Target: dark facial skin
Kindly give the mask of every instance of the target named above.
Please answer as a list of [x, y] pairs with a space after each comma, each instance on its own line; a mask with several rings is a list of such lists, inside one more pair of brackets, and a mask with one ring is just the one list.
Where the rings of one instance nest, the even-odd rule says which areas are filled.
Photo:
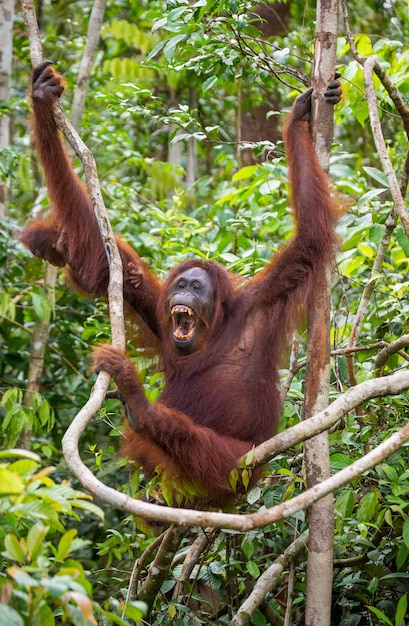
[[206, 271], [198, 267], [193, 267], [177, 276], [170, 288], [167, 300], [167, 308], [172, 320], [172, 339], [177, 350], [185, 354], [190, 354], [199, 348], [200, 340], [209, 324], [214, 310], [215, 295], [211, 279]]

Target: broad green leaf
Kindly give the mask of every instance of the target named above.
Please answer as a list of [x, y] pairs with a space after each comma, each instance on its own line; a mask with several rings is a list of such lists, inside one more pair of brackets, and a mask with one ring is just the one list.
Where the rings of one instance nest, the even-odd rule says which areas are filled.
[[409, 239], [401, 226], [398, 226], [395, 230], [395, 235], [398, 242], [405, 254], [405, 255], [409, 257]]
[[171, 62], [177, 45], [186, 39], [186, 33], [180, 33], [167, 41], [163, 49], [163, 53], [167, 61]]
[[254, 561], [247, 561], [246, 566], [247, 571], [248, 571], [253, 578], [257, 579], [260, 575], [260, 570], [256, 562]]
[[46, 604], [42, 604], [39, 610], [39, 614], [38, 614], [40, 626], [55, 626], [55, 619], [51, 607]]
[[16, 495], [22, 493], [24, 488], [22, 479], [16, 472], [12, 472], [5, 468], [0, 468], [0, 495]]
[[99, 518], [104, 520], [104, 514], [103, 510], [92, 502], [85, 500], [75, 499], [77, 500], [70, 502], [73, 507], [81, 509], [93, 514]]
[[9, 465], [8, 470], [15, 472], [21, 476], [28, 476], [34, 473], [38, 469], [39, 465], [39, 460], [38, 456], [31, 452], [31, 458], [28, 452], [27, 458], [23, 458], [14, 462]]
[[338, 470], [344, 469], [344, 468], [348, 466], [352, 463], [352, 459], [348, 456], [346, 454], [340, 453], [335, 453], [330, 456], [330, 464], [333, 469]]
[[340, 267], [341, 271], [345, 276], [349, 277], [362, 267], [364, 263], [362, 257], [356, 257], [345, 260], [340, 262]]
[[27, 547], [28, 553], [31, 557], [31, 560], [35, 560], [40, 552], [43, 545], [43, 542], [50, 528], [39, 523], [37, 523], [32, 526], [27, 536]]
[[218, 80], [218, 76], [217, 75], [213, 75], [206, 80], [202, 83], [201, 88], [203, 93], [207, 92], [210, 89], [216, 84]]
[[385, 188], [389, 188], [389, 185], [388, 180], [384, 172], [376, 168], [367, 166], [364, 166], [363, 169], [369, 176], [378, 182]]
[[254, 541], [251, 540], [247, 538], [245, 538], [242, 543], [242, 550], [247, 560], [251, 559], [252, 556], [255, 550], [255, 546]]
[[251, 166], [246, 166], [241, 168], [236, 172], [233, 174], [232, 179], [233, 181], [237, 181], [244, 180], [250, 178], [260, 171], [260, 166], [258, 165], [249, 165]]
[[395, 626], [401, 626], [404, 624], [404, 620], [406, 615], [407, 607], [407, 594], [404, 594], [399, 600], [396, 611], [395, 618]]
[[404, 542], [405, 546], [409, 549], [409, 517], [407, 517], [404, 523], [402, 531], [402, 535]]
[[267, 626], [267, 621], [265, 617], [262, 612], [258, 609], [253, 613], [251, 621], [252, 626]]
[[385, 190], [384, 188], [379, 188], [375, 189], [372, 189], [367, 192], [360, 197], [358, 201], [357, 206], [359, 207], [363, 206], [366, 202], [369, 202], [374, 198], [382, 194]]
[[244, 488], [247, 489], [248, 485], [249, 485], [250, 475], [248, 470], [247, 469], [243, 469], [241, 472], [241, 477]]
[[374, 514], [378, 500], [378, 495], [374, 492], [369, 492], [363, 496], [359, 503], [357, 513], [357, 518], [359, 522], [364, 523], [369, 522], [372, 518]]
[[382, 623], [388, 624], [388, 626], [394, 626], [392, 622], [389, 619], [382, 611], [377, 608], [373, 606], [368, 606], [369, 610], [380, 619]]
[[262, 495], [262, 490], [258, 487], [256, 487], [250, 491], [246, 494], [246, 501], [251, 505], [255, 503], [260, 499]]
[[0, 302], [0, 317], [8, 317], [14, 320], [15, 318], [15, 302], [3, 287], [3, 291], [1, 295]]
[[229, 476], [229, 483], [233, 490], [236, 490], [238, 479], [238, 472], [237, 468], [233, 468], [230, 473]]
[[143, 617], [147, 614], [147, 606], [144, 602], [140, 601], [128, 601], [124, 608], [124, 614], [138, 624], [142, 622]]
[[375, 224], [370, 228], [369, 233], [369, 238], [372, 243], [378, 248], [381, 242], [383, 235], [385, 231], [385, 226], [380, 224]]
[[375, 251], [371, 246], [366, 243], [359, 243], [357, 247], [360, 253], [367, 258], [372, 259], [375, 255]]
[[398, 475], [396, 469], [392, 466], [387, 464], [383, 464], [381, 467], [382, 472], [383, 472], [390, 482], [395, 483], [399, 482], [398, 481]]
[[9, 606], [0, 602], [0, 623], [4, 625], [11, 626], [24, 626], [24, 622], [19, 613]]
[[335, 507], [336, 511], [344, 518], [351, 518], [354, 507], [354, 492], [349, 489], [344, 491], [340, 494], [336, 500]]
[[356, 37], [355, 42], [357, 49], [359, 54], [364, 57], [372, 55], [373, 51], [371, 40], [369, 36], [361, 34]]
[[71, 529], [64, 533], [60, 540], [58, 544], [56, 558], [61, 561], [67, 558], [71, 548], [73, 540], [74, 540], [77, 534], [76, 529]]
[[365, 127], [367, 121], [369, 116], [369, 110], [368, 105], [366, 101], [363, 101], [360, 107], [354, 109], [355, 116], [362, 127]]
[[8, 553], [13, 559], [19, 563], [25, 562], [26, 550], [23, 540], [19, 540], [16, 535], [12, 534], [7, 534], [4, 539], [4, 545]]
[[31, 588], [38, 587], [38, 581], [27, 573], [22, 569], [17, 567], [10, 567], [7, 571], [11, 578], [13, 578], [19, 586], [24, 587]]
[[402, 543], [399, 548], [396, 557], [396, 566], [399, 571], [402, 569], [405, 564], [407, 558], [409, 553], [409, 547], [404, 543]]

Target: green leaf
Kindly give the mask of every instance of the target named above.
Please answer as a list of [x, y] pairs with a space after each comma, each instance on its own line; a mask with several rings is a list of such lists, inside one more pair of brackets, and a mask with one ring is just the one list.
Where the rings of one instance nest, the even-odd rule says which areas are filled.
[[37, 523], [32, 526], [27, 536], [27, 547], [28, 553], [31, 557], [31, 560], [35, 560], [38, 556], [43, 546], [43, 542], [50, 528], [39, 523]]
[[247, 538], [245, 538], [242, 543], [242, 550], [247, 560], [251, 559], [252, 556], [255, 550], [255, 545], [253, 541]]
[[267, 621], [265, 617], [262, 612], [258, 609], [253, 613], [251, 621], [252, 626], [267, 626]]
[[60, 540], [58, 544], [57, 552], [56, 556], [58, 560], [62, 561], [68, 557], [73, 541], [77, 534], [77, 529], [71, 529], [64, 533]]
[[[21, 476], [29, 476], [33, 474], [39, 467], [38, 459], [37, 455], [33, 454], [32, 458], [28, 457], [26, 458], [22, 458], [10, 464], [8, 468], [11, 471], [15, 472]], [[33, 459], [37, 457], [37, 462]]]
[[405, 233], [402, 227], [403, 226], [398, 226], [395, 230], [395, 235], [398, 242], [405, 254], [405, 255], [409, 257], [409, 239]]
[[369, 238], [372, 243], [378, 248], [381, 242], [383, 235], [385, 231], [385, 227], [383, 225], [379, 224], [375, 224], [370, 228], [369, 233]]
[[26, 549], [24, 544], [20, 542], [16, 535], [12, 534], [7, 534], [4, 539], [4, 545], [8, 553], [12, 558], [15, 562], [21, 563], [25, 562]]
[[0, 468], [0, 495], [17, 495], [23, 492], [23, 483], [20, 476], [16, 473], [12, 472], [5, 468]]
[[157, 43], [147, 56], [147, 62], [148, 62], [158, 54], [166, 44], [166, 40], [161, 40], [161, 41]]
[[367, 258], [372, 259], [375, 255], [375, 250], [371, 246], [364, 242], [360, 243], [359, 243], [357, 247], [360, 253]]
[[71, 502], [72, 506], [88, 512], [93, 514], [99, 518], [103, 520], [104, 518], [104, 513], [102, 509], [98, 506], [88, 500], [83, 500], [77, 499]]
[[364, 166], [363, 169], [368, 175], [379, 183], [384, 187], [388, 189], [389, 185], [388, 180], [384, 172], [376, 168], [367, 166]]
[[374, 606], [368, 606], [369, 610], [377, 616], [381, 621], [385, 623], [389, 626], [394, 626], [393, 624], [385, 614]]
[[18, 613], [12, 608], [5, 604], [1, 603], [0, 606], [0, 624], [7, 624], [7, 626], [24, 626], [24, 622]]
[[409, 517], [405, 520], [402, 531], [402, 535], [404, 542], [405, 546], [409, 549]]
[[124, 614], [131, 619], [136, 623], [142, 623], [142, 619], [147, 613], [147, 606], [144, 602], [138, 601], [128, 601], [124, 608]]
[[174, 53], [177, 45], [186, 39], [186, 35], [184, 32], [173, 37], [167, 41], [165, 47], [164, 45], [163, 53], [167, 61], [170, 62], [173, 60]]
[[38, 615], [38, 620], [41, 625], [42, 626], [55, 626], [55, 621], [54, 617], [53, 612], [50, 606], [44, 604], [40, 606], [40, 607]]
[[241, 472], [241, 477], [244, 488], [247, 489], [248, 485], [249, 485], [250, 475], [248, 470], [247, 469], [243, 469]]
[[227, 263], [236, 263], [238, 260], [239, 262], [239, 257], [231, 253], [227, 252], [220, 255], [223, 260]]
[[262, 490], [258, 487], [256, 487], [246, 494], [246, 500], [250, 505], [254, 504], [260, 499], [262, 495]]
[[365, 126], [369, 116], [369, 110], [368, 105], [366, 100], [364, 101], [363, 101], [359, 107], [354, 109], [354, 111], [356, 118], [363, 128]]
[[357, 518], [359, 522], [365, 523], [369, 522], [372, 518], [374, 514], [378, 500], [377, 494], [375, 492], [371, 492], [364, 495], [359, 504], [357, 512]]
[[207, 92], [210, 89], [216, 84], [218, 80], [218, 76], [217, 75], [213, 75], [203, 82], [201, 86], [202, 90], [203, 93]]
[[233, 468], [230, 473], [229, 478], [229, 483], [233, 490], [236, 490], [238, 479], [238, 472], [237, 468]]
[[342, 492], [338, 497], [335, 504], [335, 509], [342, 518], [351, 518], [354, 507], [354, 492], [349, 489]]
[[373, 50], [371, 40], [368, 35], [359, 34], [355, 40], [355, 44], [360, 55], [365, 56], [363, 57], [369, 56], [373, 54]]
[[260, 575], [260, 570], [256, 562], [254, 561], [247, 561], [246, 566], [246, 568], [250, 575], [255, 579], [257, 579]]
[[38, 581], [23, 570], [23, 569], [16, 567], [8, 568], [8, 574], [14, 579], [18, 586], [23, 587], [29, 588], [33, 588], [38, 587]]
[[404, 594], [399, 600], [396, 611], [395, 618], [395, 626], [401, 626], [404, 624], [404, 620], [406, 615], [407, 607], [407, 594]]
[[384, 188], [378, 188], [376, 189], [372, 189], [367, 192], [361, 196], [359, 200], [358, 199], [357, 207], [361, 207], [362, 206], [367, 202], [369, 202], [374, 198], [382, 194], [385, 190]]
[[396, 566], [399, 571], [402, 569], [405, 563], [409, 553], [409, 547], [404, 544], [406, 543], [402, 543], [399, 548], [396, 557]]
[[47, 297], [43, 294], [38, 294], [33, 291], [32, 296], [33, 308], [38, 318], [43, 321], [48, 322], [50, 318], [52, 309], [51, 305]]
[[346, 454], [340, 453], [335, 453], [330, 456], [330, 463], [331, 467], [335, 470], [339, 470], [343, 469], [348, 466], [352, 463], [352, 459], [348, 456]]
[[252, 177], [261, 170], [259, 165], [251, 165], [249, 166], [245, 166], [241, 168], [236, 172], [233, 174], [232, 179], [234, 181], [238, 181], [248, 179]]

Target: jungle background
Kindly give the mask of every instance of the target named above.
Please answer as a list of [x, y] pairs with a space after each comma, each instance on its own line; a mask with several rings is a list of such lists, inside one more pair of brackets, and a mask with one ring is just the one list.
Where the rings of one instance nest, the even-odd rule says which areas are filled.
[[[56, 276], [18, 242], [17, 234], [31, 218], [49, 210], [47, 193], [30, 135], [28, 90], [31, 70], [28, 40], [19, 2], [0, 1], [1, 80], [0, 85], [0, 545], [0, 622], [12, 626], [66, 624], [234, 624], [304, 624], [307, 548], [295, 543], [308, 528], [306, 511], [260, 529], [244, 532], [193, 528], [181, 539], [160, 592], [142, 603], [139, 592], [165, 529], [125, 514], [94, 499], [70, 476], [61, 452], [61, 439], [68, 425], [89, 396], [94, 378], [90, 373], [90, 346], [111, 339], [106, 303], [83, 298], [69, 290], [60, 271]], [[162, 277], [179, 261], [195, 256], [215, 259], [243, 277], [255, 275], [293, 232], [285, 156], [281, 136], [283, 121], [296, 95], [310, 84], [316, 5], [295, 0], [257, 4], [246, 0], [155, 0], [94, 2], [104, 19], [100, 30], [92, 31], [92, 1], [43, 1], [35, 3], [45, 55], [68, 80], [62, 104], [96, 158], [104, 198], [113, 226]], [[409, 239], [395, 213], [389, 187], [372, 139], [362, 68], [348, 43], [343, 16], [340, 12], [337, 69], [342, 74], [343, 100], [334, 110], [335, 128], [330, 170], [334, 191], [343, 209], [338, 228], [341, 243], [332, 283], [331, 348], [331, 402], [352, 385], [408, 367], [408, 271]], [[407, 446], [334, 493], [335, 509], [331, 623], [343, 626], [408, 623], [409, 475]], [[357, 54], [374, 57], [403, 98], [400, 112], [380, 78], [375, 76], [376, 97], [388, 155], [405, 196], [408, 174], [409, 65], [409, 6], [405, 0], [348, 1], [346, 5]], [[367, 401], [329, 432], [331, 471], [347, 467], [405, 424], [409, 410], [408, 392]], [[135, 497], [167, 498], [158, 484], [132, 472], [116, 453], [122, 418], [116, 403], [107, 403], [81, 439], [81, 457], [102, 482]], [[269, 476], [237, 504], [237, 511], [247, 512], [285, 502], [305, 489], [302, 443], [270, 461]], [[306, 335], [301, 331], [292, 351], [291, 370], [281, 372], [289, 387], [281, 416], [280, 431], [297, 424], [303, 417]], [[137, 362], [150, 401], [158, 398], [163, 380], [154, 356], [139, 349], [131, 319], [128, 324], [130, 353]], [[284, 565], [246, 621], [234, 621], [239, 608], [257, 586], [257, 580], [281, 558]], [[82, 59], [91, 59], [90, 83], [78, 80]], [[399, 340], [398, 348], [382, 360], [379, 353]], [[186, 555], [195, 561], [186, 576]], [[87, 50], [92, 38], [97, 41], [94, 52]]]

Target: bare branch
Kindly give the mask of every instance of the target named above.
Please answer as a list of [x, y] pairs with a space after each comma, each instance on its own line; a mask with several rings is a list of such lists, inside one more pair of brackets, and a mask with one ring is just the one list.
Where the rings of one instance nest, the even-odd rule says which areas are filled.
[[106, 4], [106, 0], [94, 0], [89, 22], [84, 53], [81, 60], [76, 87], [74, 92], [71, 110], [71, 122], [76, 129], [79, 129], [85, 105], [85, 100], [88, 89], [90, 77], [99, 41]]
[[377, 108], [377, 104], [372, 75], [377, 64], [374, 58], [370, 57], [365, 60], [363, 67], [365, 84], [369, 109], [369, 114], [371, 126], [375, 144], [382, 166], [384, 172], [388, 180], [390, 190], [396, 211], [401, 220], [401, 222], [407, 236], [409, 236], [409, 217], [402, 195], [395, 171], [390, 160], [383, 135]]
[[[348, 349], [350, 350], [355, 347], [364, 318], [373, 292], [378, 278], [381, 274], [382, 270], [382, 266], [385, 258], [387, 249], [390, 243], [393, 232], [396, 226], [396, 219], [393, 211], [388, 217], [385, 224], [385, 229], [372, 267], [370, 276], [364, 288], [351, 331], [348, 343]], [[351, 385], [357, 385], [354, 367], [354, 356], [351, 351], [347, 356], [347, 364], [349, 380]]]
[[183, 582], [188, 581], [194, 568], [202, 554], [213, 542], [219, 531], [210, 528], [203, 531], [203, 533], [198, 536], [191, 546], [184, 560], [182, 571], [172, 594], [173, 600], [182, 594], [183, 586]]
[[[263, 526], [290, 516], [341, 486], [346, 484], [402, 446], [409, 438], [409, 424], [396, 433], [367, 455], [329, 479], [287, 502], [262, 512], [242, 516], [238, 515], [161, 506], [134, 499], [103, 484], [92, 473], [81, 461], [78, 454], [78, 440], [90, 420], [95, 413], [100, 391], [97, 387], [105, 383], [98, 378], [88, 402], [75, 419], [75, 427], [69, 429], [69, 436], [77, 438], [71, 444], [70, 466], [74, 475], [79, 479], [83, 486], [98, 498], [116, 508], [147, 519], [188, 526], [200, 525], [244, 531]], [[297, 425], [256, 448], [256, 457], [258, 462], [271, 456], [312, 435], [327, 429], [356, 406], [371, 398], [398, 394], [409, 389], [409, 371], [402, 371], [392, 375], [364, 382], [349, 390], [327, 408], [308, 420]], [[289, 439], [283, 444], [282, 437], [292, 437], [288, 433], [293, 433], [293, 440]]]
[[330, 428], [356, 407], [372, 398], [398, 394], [409, 388], [409, 371], [402, 371], [389, 376], [366, 381], [350, 388], [325, 409], [320, 411], [308, 420], [300, 423], [278, 434], [255, 448], [254, 457], [254, 464], [258, 466], [263, 464], [278, 454], [311, 437]]
[[[386, 363], [390, 357], [392, 355], [398, 352], [403, 348], [409, 346], [409, 334], [402, 335], [398, 340], [393, 342], [388, 345], [376, 356], [374, 366], [375, 364], [375, 369], [379, 369], [383, 367]], [[409, 360], [409, 355], [406, 355], [406, 359]]]
[[153, 562], [149, 568], [148, 575], [145, 580], [138, 595], [138, 599], [145, 602], [150, 610], [157, 595], [169, 571], [174, 556], [179, 547], [181, 540], [188, 530], [175, 526], [171, 526], [164, 534], [159, 550]]

